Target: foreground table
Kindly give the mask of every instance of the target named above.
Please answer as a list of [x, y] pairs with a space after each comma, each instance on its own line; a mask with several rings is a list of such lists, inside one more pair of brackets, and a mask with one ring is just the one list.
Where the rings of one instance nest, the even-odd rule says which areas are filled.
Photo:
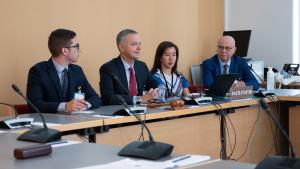
[[[58, 147], [53, 148], [53, 151], [51, 155], [34, 158], [30, 159], [22, 160], [18, 160], [13, 157], [13, 150], [18, 147], [21, 147], [33, 145], [35, 143], [31, 143], [19, 141], [16, 140], [17, 135], [10, 133], [0, 133], [0, 161], [1, 165], [0, 168], [11, 169], [30, 169], [34, 168], [45, 169], [60, 168], [69, 169], [85, 167], [109, 163], [124, 159], [124, 158], [117, 155], [120, 148], [114, 146], [86, 143], [82, 143], [64, 146]], [[215, 169], [221, 169], [226, 168], [231, 169], [232, 167], [242, 169], [253, 169], [249, 167], [254, 166], [254, 165], [232, 162], [225, 162], [218, 160], [214, 160], [204, 163], [194, 164], [192, 168], [211, 168], [213, 165]], [[124, 168], [128, 168], [125, 165]], [[183, 167], [186, 168], [191, 168], [189, 167]]]

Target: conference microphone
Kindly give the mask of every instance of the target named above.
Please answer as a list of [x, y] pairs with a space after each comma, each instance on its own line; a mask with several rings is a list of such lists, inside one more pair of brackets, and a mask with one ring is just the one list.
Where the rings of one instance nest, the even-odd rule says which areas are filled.
[[[131, 112], [137, 113], [141, 113], [146, 112], [146, 111], [145, 107], [135, 106], [128, 110], [126, 109], [122, 109], [118, 110], [112, 114], [114, 115], [125, 116], [129, 116], [133, 114]], [[117, 83], [118, 87], [119, 87], [124, 91], [126, 95], [129, 95], [129, 92], [127, 88], [123, 85], [118, 77], [113, 73], [109, 71], [104, 70], [103, 72], [107, 74]], [[116, 104], [121, 104], [122, 106], [123, 102], [117, 97], [121, 97], [120, 95], [116, 94], [111, 97], [111, 100], [117, 100]], [[123, 97], [122, 99], [124, 100]], [[130, 110], [132, 111], [129, 111]]]
[[251, 72], [253, 72], [254, 73], [256, 77], [258, 77], [262, 84], [264, 81], [256, 72], [252, 67], [252, 63], [250, 67], [250, 65], [247, 66], [250, 68]]
[[[253, 94], [255, 97], [262, 98], [269, 96], [276, 95], [274, 92], [270, 91], [266, 91], [258, 90], [260, 91], [256, 92]], [[256, 71], [252, 68], [252, 64], [251, 66], [248, 65], [249, 69], [250, 68], [251, 72], [253, 72], [255, 76], [257, 76], [262, 83], [265, 81], [255, 72]]]
[[140, 117], [140, 116], [133, 112], [132, 112], [130, 108], [122, 97], [118, 95], [117, 97], [116, 97], [121, 104], [130, 111], [133, 116], [135, 116], [135, 117], [146, 130], [148, 134], [149, 138], [149, 141], [135, 141], [130, 143], [123, 148], [117, 155], [124, 156], [140, 158], [155, 160], [157, 160], [167, 156], [171, 154], [172, 151], [174, 146], [169, 144], [158, 142], [155, 141], [149, 129], [145, 123]]
[[289, 144], [291, 156], [291, 158], [286, 156], [287, 157], [281, 156], [271, 156], [267, 157], [259, 163], [258, 164], [256, 167], [256, 169], [271, 169], [276, 168], [289, 169], [299, 169], [300, 167], [300, 159], [298, 158], [296, 158], [296, 154], [293, 146], [286, 132], [278, 121], [273, 114], [271, 110], [264, 99], [260, 99], [259, 103], [260, 103], [261, 106], [267, 113], [275, 123], [288, 142]]
[[42, 120], [43, 124], [43, 128], [34, 128], [27, 131], [21, 135], [17, 138], [18, 140], [35, 142], [42, 143], [50, 142], [58, 140], [60, 140], [62, 135], [61, 132], [57, 131], [58, 130], [50, 129], [48, 128], [43, 115], [42, 114], [38, 109], [29, 99], [25, 97], [18, 87], [14, 84], [12, 84], [12, 87], [15, 92], [19, 94], [22, 98], [26, 100], [29, 105], [38, 113]]
[[0, 128], [5, 129], [12, 129], [22, 127], [27, 125], [31, 125], [33, 121], [33, 118], [19, 118], [18, 116], [18, 112], [15, 107], [14, 105], [6, 103], [0, 102], [1, 105], [5, 105], [11, 107], [13, 109], [15, 116], [14, 118], [11, 118], [0, 121]]
[[120, 88], [127, 94], [129, 94], [129, 92], [127, 88], [125, 88], [125, 87], [121, 82], [119, 78], [113, 73], [109, 71], [104, 70], [103, 72], [109, 75], [113, 80], [114, 81], [115, 81]]

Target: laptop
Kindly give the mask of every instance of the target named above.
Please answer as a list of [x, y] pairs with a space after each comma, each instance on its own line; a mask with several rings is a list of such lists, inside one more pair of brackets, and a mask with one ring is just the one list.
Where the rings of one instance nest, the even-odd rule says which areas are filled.
[[218, 75], [215, 79], [215, 80], [213, 84], [206, 93], [207, 96], [215, 97], [219, 97], [222, 98], [226, 96], [226, 92], [227, 93], [234, 82], [238, 78], [238, 74], [237, 73], [234, 73], [230, 74], [224, 74]]

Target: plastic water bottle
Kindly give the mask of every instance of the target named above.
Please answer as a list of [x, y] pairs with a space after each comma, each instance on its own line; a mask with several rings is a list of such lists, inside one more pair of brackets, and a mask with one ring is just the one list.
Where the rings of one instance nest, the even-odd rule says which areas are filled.
[[167, 89], [166, 89], [165, 85], [161, 84], [158, 86], [158, 94], [156, 98], [157, 99], [162, 102], [166, 102], [166, 93]]
[[274, 68], [272, 67], [268, 67], [267, 78], [267, 90], [275, 90], [275, 77], [274, 73], [272, 69]]

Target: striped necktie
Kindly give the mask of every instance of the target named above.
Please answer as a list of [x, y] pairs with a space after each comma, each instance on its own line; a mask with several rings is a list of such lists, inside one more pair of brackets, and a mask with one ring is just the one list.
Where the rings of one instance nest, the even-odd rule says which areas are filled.
[[68, 69], [65, 68], [62, 72], [61, 79], [62, 85], [61, 83], [62, 87], [62, 90], [63, 94], [62, 92], [63, 96], [63, 100], [66, 101], [67, 97], [68, 85]]
[[223, 66], [223, 74], [227, 74], [228, 70], [227, 72], [228, 68], [228, 66], [229, 65], [225, 64]]

